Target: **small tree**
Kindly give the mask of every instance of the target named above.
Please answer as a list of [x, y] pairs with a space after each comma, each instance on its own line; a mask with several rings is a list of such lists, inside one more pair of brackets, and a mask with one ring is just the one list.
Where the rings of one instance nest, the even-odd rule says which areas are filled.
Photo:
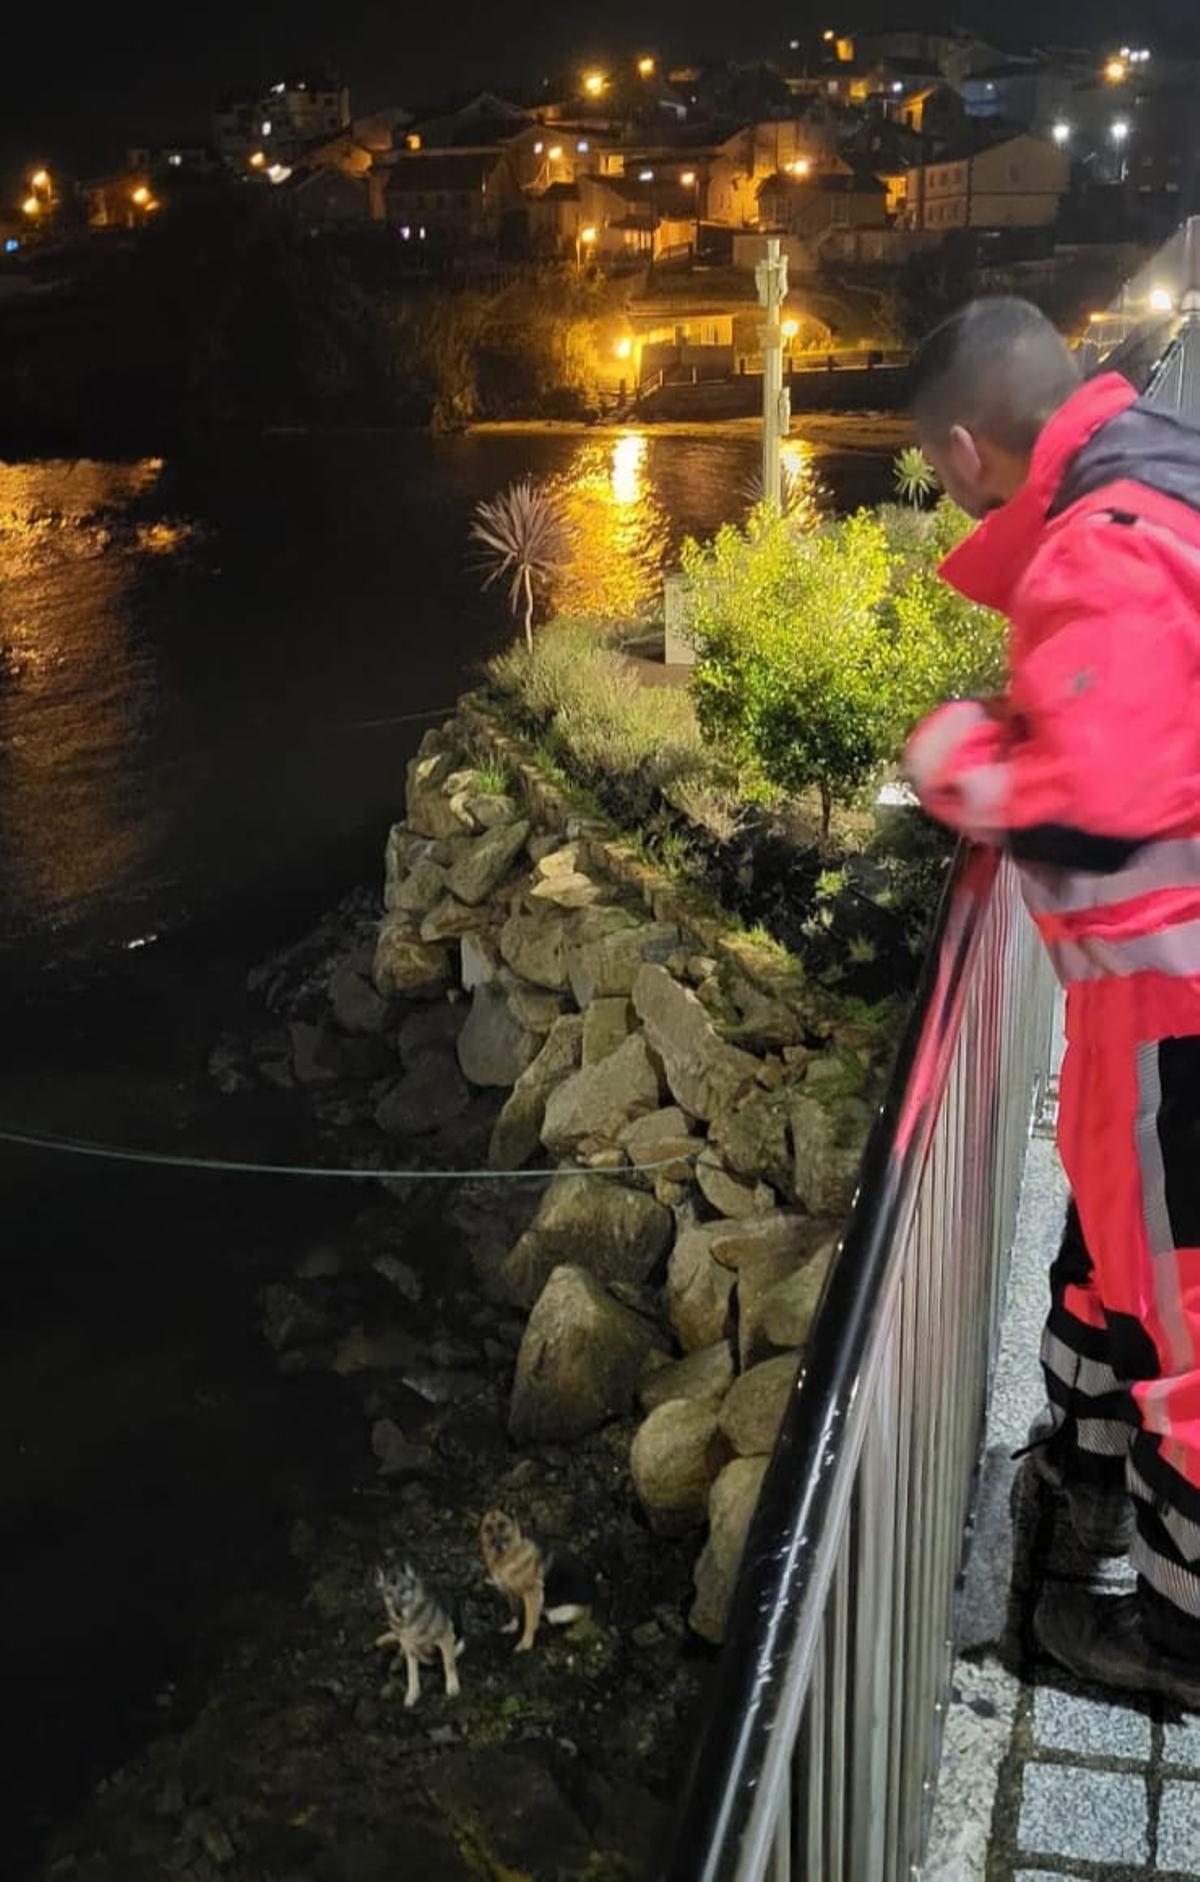
[[514, 619], [522, 614], [527, 647], [532, 651], [535, 598], [549, 587], [564, 565], [569, 547], [566, 528], [554, 497], [546, 488], [524, 478], [490, 501], [477, 504], [470, 537], [483, 545], [488, 572], [483, 585], [485, 589], [501, 578], [510, 577], [509, 600]]
[[805, 534], [788, 527], [786, 521], [762, 510], [753, 515], [746, 536], [726, 527], [707, 551], [688, 543], [682, 560], [691, 585], [691, 621], [698, 652], [692, 690], [704, 736], [718, 740], [779, 790], [793, 796], [814, 788], [820, 797], [822, 835], [827, 838], [834, 804], [851, 802], [889, 756], [896, 736], [892, 638], [879, 630], [879, 611], [888, 593], [889, 555], [882, 526], [865, 513]]

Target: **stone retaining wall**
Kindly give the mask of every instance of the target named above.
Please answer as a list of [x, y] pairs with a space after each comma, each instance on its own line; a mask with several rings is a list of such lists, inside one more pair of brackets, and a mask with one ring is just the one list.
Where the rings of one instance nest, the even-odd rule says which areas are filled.
[[[719, 1640], [749, 1518], [849, 1202], [870, 1117], [869, 1041], [808, 985], [796, 961], [751, 939], [649, 862], [609, 824], [586, 813], [475, 700], [465, 700], [455, 721], [427, 735], [407, 777], [406, 822], [393, 828], [386, 847], [385, 906], [370, 977], [376, 996], [471, 1002], [457, 1041], [458, 1067], [468, 1084], [507, 1090], [487, 1158], [493, 1169], [552, 1168], [534, 1218], [513, 1244], [479, 1254], [480, 1280], [493, 1298], [528, 1314], [508, 1411], [514, 1439], [562, 1443], [641, 1409], [629, 1463], [634, 1486], [652, 1526], [708, 1532], [696, 1569], [692, 1627]], [[384, 1100], [400, 1120], [439, 1104], [438, 1077], [414, 1066]], [[485, 795], [474, 771], [486, 756], [512, 778], [511, 795]], [[342, 996], [373, 997], [367, 980]]]

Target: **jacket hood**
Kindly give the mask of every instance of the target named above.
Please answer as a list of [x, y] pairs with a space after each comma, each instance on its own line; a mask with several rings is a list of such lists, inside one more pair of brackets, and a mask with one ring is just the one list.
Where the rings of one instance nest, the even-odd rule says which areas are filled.
[[1009, 501], [986, 518], [942, 563], [942, 576], [970, 600], [1003, 612], [1038, 543], [1043, 524], [1054, 506], [1070, 462], [1097, 433], [1136, 403], [1138, 394], [1121, 375], [1110, 372], [1084, 383], [1048, 421], [1035, 444], [1026, 481]]

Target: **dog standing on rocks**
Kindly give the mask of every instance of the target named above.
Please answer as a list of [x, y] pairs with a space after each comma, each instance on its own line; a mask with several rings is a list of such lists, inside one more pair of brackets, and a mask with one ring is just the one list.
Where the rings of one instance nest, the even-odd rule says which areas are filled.
[[495, 1509], [484, 1516], [480, 1530], [481, 1555], [490, 1581], [507, 1599], [514, 1613], [502, 1631], [520, 1634], [515, 1651], [531, 1651], [541, 1618], [553, 1625], [567, 1625], [589, 1613], [595, 1604], [595, 1584], [583, 1567], [572, 1558], [543, 1551], [534, 1539], [525, 1535], [516, 1519]]
[[456, 1663], [465, 1643], [457, 1637], [452, 1619], [408, 1563], [399, 1567], [389, 1566], [376, 1569], [375, 1583], [383, 1602], [388, 1627], [375, 1641], [376, 1648], [387, 1648], [404, 1655], [407, 1674], [405, 1706], [411, 1710], [420, 1697], [419, 1665], [432, 1663], [439, 1653], [443, 1662], [446, 1698], [457, 1698], [460, 1688]]

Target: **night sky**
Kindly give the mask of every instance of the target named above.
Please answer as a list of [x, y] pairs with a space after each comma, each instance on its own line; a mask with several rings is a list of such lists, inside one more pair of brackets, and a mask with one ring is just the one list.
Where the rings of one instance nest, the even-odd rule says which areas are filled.
[[116, 161], [126, 144], [204, 134], [212, 98], [223, 90], [314, 64], [340, 69], [350, 84], [355, 111], [390, 103], [421, 105], [450, 89], [519, 80], [649, 47], [671, 57], [768, 55], [797, 33], [824, 25], [934, 25], [954, 15], [995, 39], [1002, 28], [1010, 45], [1037, 38], [1103, 46], [1135, 40], [1163, 49], [1200, 52], [1200, 7], [1195, 0], [1005, 0], [966, 0], [956, 9], [940, 0], [851, 0], [852, 18], [815, 16], [806, 0], [762, 0], [756, 9], [740, 9], [727, 0], [596, 0], [585, 6], [552, 0], [417, 0], [202, 0], [200, 5], [169, 8], [139, 0], [108, 8], [79, 0], [40, 5], [16, 3], [3, 40], [4, 108], [0, 115], [0, 177], [36, 160], [80, 173]]

